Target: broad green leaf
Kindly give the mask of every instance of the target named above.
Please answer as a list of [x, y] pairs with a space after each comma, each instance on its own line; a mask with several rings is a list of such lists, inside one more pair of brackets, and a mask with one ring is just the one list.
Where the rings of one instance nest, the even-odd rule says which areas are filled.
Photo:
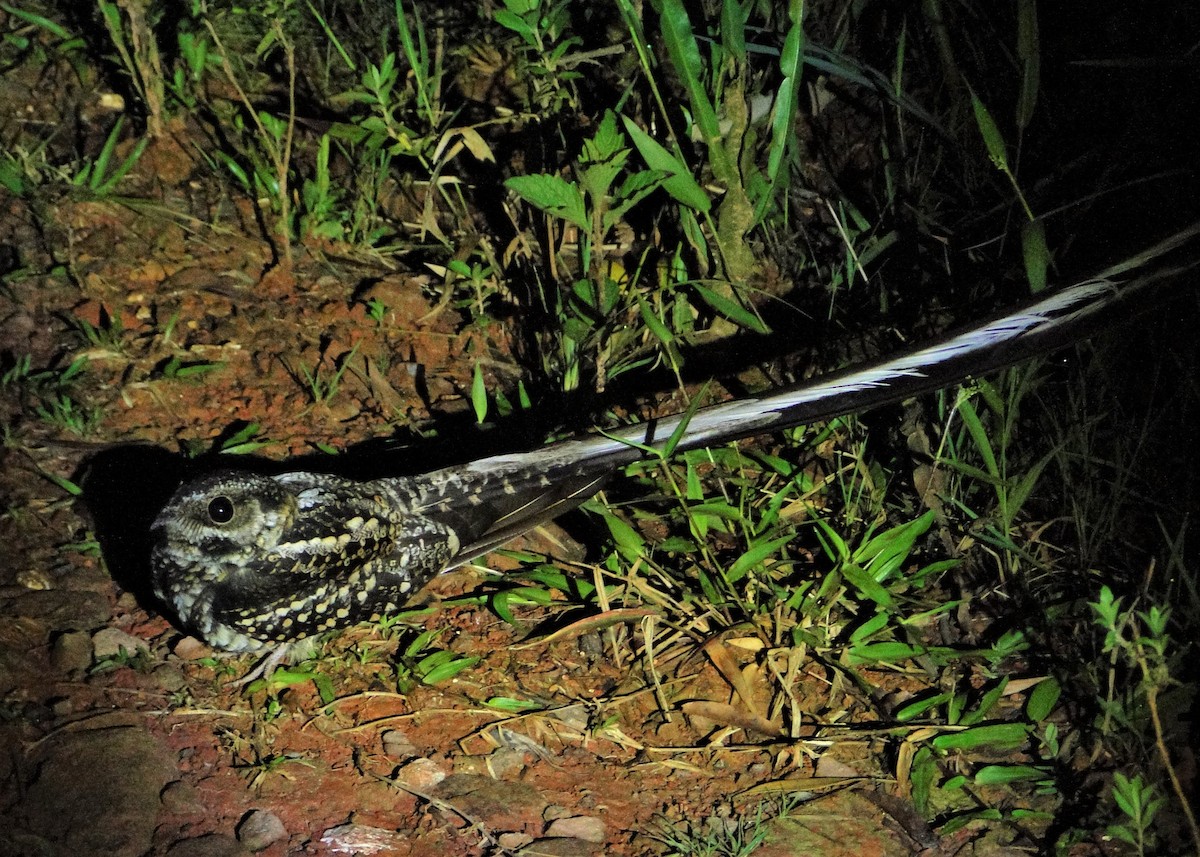
[[855, 629], [850, 636], [850, 642], [856, 644], [868, 640], [877, 633], [888, 625], [891, 617], [888, 612], [881, 610], [864, 623]]
[[688, 168], [666, 149], [627, 117], [623, 116], [622, 120], [633, 144], [650, 169], [663, 172], [662, 186], [672, 198], [694, 210], [706, 213], [711, 209], [711, 201], [707, 193], [696, 181]]
[[971, 90], [971, 99], [976, 121], [984, 140], [990, 158], [995, 166], [1005, 172], [1009, 171], [1006, 146], [998, 127], [984, 103]]
[[905, 723], [949, 701], [952, 695], [948, 693], [941, 693], [923, 699], [919, 699], [900, 708], [894, 715], [897, 722]]
[[654, 311], [648, 302], [639, 294], [637, 298], [640, 314], [652, 334], [664, 344], [669, 344], [674, 341], [675, 337]]
[[743, 307], [734, 299], [726, 297], [707, 287], [696, 283], [693, 287], [705, 303], [712, 309], [720, 315], [742, 327], [763, 334], [771, 333], [769, 328], [754, 314]]
[[692, 25], [682, 0], [662, 0], [660, 14], [663, 38], [671, 64], [682, 81], [687, 92], [697, 126], [705, 140], [714, 141], [721, 135], [717, 115], [704, 84], [704, 69], [698, 44], [692, 29]]
[[640, 558], [645, 555], [646, 548], [644, 539], [627, 523], [613, 514], [607, 512], [604, 516], [609, 530], [620, 553], [627, 559], [632, 561]]
[[442, 663], [426, 672], [421, 676], [421, 681], [428, 685], [435, 685], [448, 680], [464, 670], [473, 666], [481, 660], [481, 656], [469, 656]]
[[1025, 129], [1032, 120], [1040, 88], [1040, 44], [1037, 11], [1037, 0], [1018, 0], [1017, 5], [1017, 56], [1022, 65], [1022, 75], [1021, 88], [1016, 108], [1016, 124], [1018, 128]]
[[518, 176], [507, 179], [505, 185], [531, 204], [545, 212], [565, 220], [585, 231], [590, 229], [583, 197], [578, 187], [555, 175], [544, 174]]
[[738, 582], [747, 573], [792, 540], [792, 535], [786, 535], [754, 546], [739, 557], [727, 570], [725, 576], [730, 583]]
[[999, 683], [987, 691], [973, 710], [960, 718], [955, 725], [973, 726], [983, 720], [1002, 696], [1008, 684], [1008, 678], [1004, 677]]
[[518, 713], [541, 709], [543, 705], [539, 703], [528, 700], [508, 697], [492, 697], [485, 701], [485, 705], [498, 710], [513, 713]]
[[962, 399], [958, 406], [959, 414], [979, 453], [985, 464], [988, 474], [997, 479], [1001, 478], [993, 447], [976, 409], [970, 399]]
[[989, 765], [982, 768], [975, 774], [974, 781], [977, 785], [1005, 785], [1017, 782], [1036, 781], [1048, 778], [1051, 774], [1043, 769], [1027, 765]]
[[1057, 704], [1061, 694], [1061, 687], [1058, 681], [1052, 677], [1047, 677], [1033, 688], [1026, 704], [1026, 715], [1032, 722], [1042, 722], [1049, 716]]
[[854, 564], [847, 564], [841, 569], [845, 579], [850, 582], [859, 593], [882, 607], [889, 608], [893, 606], [894, 602], [891, 595], [887, 589], [879, 584], [873, 577], [860, 567]]
[[1047, 274], [1051, 261], [1050, 254], [1046, 241], [1044, 223], [1040, 218], [1023, 223], [1021, 234], [1025, 270], [1031, 293], [1036, 294], [1044, 290], [1047, 284]]
[[476, 362], [474, 369], [471, 391], [471, 400], [478, 423], [482, 424], [486, 419], [488, 408], [488, 398], [481, 364]]
[[932, 746], [939, 750], [967, 750], [988, 747], [998, 750], [1014, 750], [1024, 746], [1027, 740], [1027, 728], [1024, 724], [1010, 723], [1003, 723], [971, 727], [960, 732], [946, 733], [935, 737], [931, 742]]
[[868, 663], [888, 663], [913, 658], [923, 654], [923, 650], [901, 642], [879, 642], [852, 647], [849, 652], [852, 660]]

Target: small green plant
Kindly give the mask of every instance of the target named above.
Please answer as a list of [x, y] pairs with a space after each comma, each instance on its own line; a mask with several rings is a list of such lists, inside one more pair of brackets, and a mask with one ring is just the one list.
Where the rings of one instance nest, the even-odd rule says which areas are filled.
[[714, 815], [699, 822], [687, 822], [681, 823], [660, 819], [656, 830], [651, 835], [669, 849], [667, 853], [673, 857], [750, 857], [770, 838], [772, 822], [787, 816], [800, 802], [799, 798], [789, 795], [779, 800], [761, 801], [750, 811], [731, 817]]
[[[730, 282], [748, 282], [760, 267], [746, 236], [775, 206], [788, 185], [788, 174], [796, 143], [794, 124], [801, 98], [800, 79], [804, 49], [803, 1], [793, 0], [769, 9], [768, 22], [786, 33], [778, 64], [779, 78], [770, 115], [769, 145], [763, 169], [758, 158], [751, 167], [742, 154], [757, 138], [748, 47], [749, 9], [733, 0], [721, 2], [718, 35], [703, 51], [683, 0], [662, 0], [658, 10], [662, 36], [670, 65], [683, 84], [689, 109], [687, 134], [704, 143], [712, 176], [725, 191], [714, 222], [707, 225], [716, 242], [722, 272]], [[659, 115], [669, 129], [679, 119], [660, 94], [656, 68], [642, 26], [641, 15], [630, 0], [617, 3], [630, 33], [645, 77], [653, 92]], [[671, 138], [671, 159], [685, 163], [677, 137]], [[693, 221], [688, 231], [698, 253], [697, 224]]]
[[71, 182], [75, 187], [88, 191], [94, 198], [102, 198], [111, 195], [120, 181], [127, 176], [140, 159], [149, 141], [149, 137], [143, 137], [120, 163], [114, 166], [113, 157], [124, 126], [125, 116], [120, 116], [110, 131], [100, 152], [94, 159], [84, 159], [77, 167]]
[[95, 430], [104, 415], [100, 406], [82, 404], [76, 397], [75, 388], [81, 379], [88, 364], [87, 356], [78, 356], [64, 369], [53, 368], [33, 370], [29, 354], [15, 360], [0, 378], [0, 389], [14, 388], [22, 400], [24, 407], [49, 425], [80, 437], [86, 437]]
[[[227, 48], [212, 18], [203, 16], [202, 22], [211, 43], [214, 60], [235, 92], [242, 110], [231, 118], [241, 144], [240, 159], [218, 149], [213, 156], [260, 206], [270, 240], [275, 247], [277, 262], [285, 266], [292, 265], [292, 239], [295, 229], [295, 213], [292, 196], [293, 162], [296, 140], [296, 96], [297, 72], [295, 43], [286, 25], [294, 0], [280, 0], [240, 10], [242, 23], [262, 33], [251, 53], [254, 62], [248, 65], [242, 56], [236, 55]], [[244, 88], [244, 81], [256, 67], [263, 67], [278, 61], [284, 69], [287, 106], [283, 119], [270, 111], [256, 107]]]
[[275, 669], [270, 675], [256, 680], [247, 685], [244, 692], [248, 697], [265, 691], [267, 695], [264, 712], [267, 720], [275, 719], [282, 710], [281, 696], [287, 689], [297, 685], [312, 682], [317, 691], [323, 705], [329, 705], [335, 698], [333, 685], [329, 677], [321, 673], [306, 669]]
[[409, 692], [419, 684], [434, 685], [447, 681], [480, 661], [481, 656], [463, 656], [448, 650], [427, 651], [445, 629], [435, 628], [416, 634], [398, 655], [395, 667], [398, 687], [401, 693]]
[[63, 57], [71, 66], [79, 81], [89, 81], [93, 74], [87, 60], [87, 41], [55, 21], [26, 8], [6, 3], [0, 3], [0, 8], [10, 17], [9, 30], [3, 34], [2, 44], [4, 52], [0, 57], [6, 69], [27, 58], [38, 65], [44, 65], [53, 57]]
[[137, 648], [132, 652], [128, 651], [124, 646], [120, 646], [117, 653], [105, 657], [95, 662], [88, 671], [90, 675], [100, 675], [120, 669], [127, 668], [146, 673], [155, 665], [155, 660], [149, 650], [144, 648]]
[[528, 84], [518, 90], [525, 95], [526, 108], [540, 115], [555, 113], [577, 102], [574, 84], [582, 75], [576, 69], [578, 61], [572, 54], [584, 42], [578, 36], [568, 35], [570, 22], [570, 0], [504, 0], [503, 8], [496, 8], [493, 13], [494, 21], [518, 36], [519, 44], [516, 78]]
[[[1184, 818], [1195, 849], [1200, 853], [1200, 828], [1170, 750], [1174, 744], [1160, 711], [1160, 697], [1179, 681], [1172, 675], [1177, 666], [1172, 657], [1172, 643], [1168, 631], [1171, 620], [1171, 609], [1153, 603], [1145, 610], [1124, 607], [1108, 586], [1102, 586], [1097, 601], [1090, 603], [1097, 624], [1105, 633], [1103, 650], [1110, 658], [1108, 697], [1103, 701], [1104, 711], [1101, 732], [1108, 733], [1114, 724], [1136, 729], [1139, 718], [1134, 713], [1135, 706], [1143, 705], [1157, 755]], [[1113, 797], [1130, 819], [1128, 832], [1135, 834], [1139, 850], [1146, 841], [1146, 832], [1160, 806], [1153, 799], [1155, 789], [1135, 777], [1135, 781], [1115, 779]], [[1121, 669], [1129, 669], [1140, 679], [1132, 694], [1125, 698], [1119, 695], [1117, 675]]]
[[559, 228], [579, 230], [578, 255], [555, 266], [574, 270], [573, 281], [563, 291], [543, 289], [542, 298], [548, 312], [559, 321], [557, 340], [547, 358], [547, 371], [561, 377], [564, 391], [576, 390], [585, 379], [585, 360], [590, 356], [597, 390], [622, 372], [654, 362], [646, 352], [656, 350], [675, 367], [679, 364], [675, 340], [694, 329], [692, 294], [712, 312], [742, 326], [762, 332], [767, 330], [759, 318], [739, 302], [708, 283], [680, 279], [680, 269], [671, 265], [666, 276], [650, 290], [638, 283], [639, 273], [630, 274], [618, 258], [609, 257], [612, 235], [633, 207], [661, 188], [685, 206], [707, 211], [708, 196], [691, 175], [633, 123], [625, 120], [624, 127], [649, 160], [652, 169], [635, 169], [630, 163], [629, 138], [618, 129], [615, 113], [607, 112], [593, 136], [585, 141], [573, 169], [573, 182], [553, 173], [512, 177], [505, 184], [525, 201], [558, 222]]
[[[1056, 456], [1057, 450], [1051, 450], [1032, 463], [1025, 460], [1028, 455], [1015, 441], [1019, 433], [1022, 403], [1034, 393], [1044, 377], [1039, 360], [1002, 372], [998, 383], [979, 380], [959, 391], [946, 421], [948, 425], [956, 415], [962, 421], [963, 431], [956, 434], [947, 429], [944, 433], [938, 461], [974, 483], [974, 487], [950, 492], [950, 502], [976, 523], [975, 532], [998, 551], [1002, 561], [999, 572], [1005, 579], [1014, 576], [1024, 567], [1036, 567], [1036, 560], [1014, 540], [1018, 522], [1046, 467]], [[985, 406], [977, 409], [976, 399]], [[974, 498], [977, 505], [967, 505]]]
[[248, 423], [239, 421], [228, 427], [213, 440], [197, 439], [185, 439], [181, 441], [182, 453], [189, 458], [195, 458], [205, 454], [244, 455], [252, 454], [271, 445], [272, 441], [261, 438], [261, 426], [257, 423]]
[[223, 368], [224, 364], [220, 362], [203, 361], [185, 362], [175, 354], [160, 365], [156, 371], [163, 379], [172, 380], [198, 380], [205, 376]]
[[1127, 821], [1110, 824], [1106, 831], [1108, 835], [1131, 846], [1138, 857], [1157, 853], [1158, 838], [1153, 831], [1154, 819], [1167, 801], [1153, 784], [1145, 782], [1141, 774], [1137, 774], [1131, 779], [1119, 772], [1115, 772], [1111, 793], [1114, 801], [1126, 817]]
[[307, 367], [301, 366], [301, 373], [308, 390], [312, 402], [316, 405], [327, 405], [338, 392], [343, 378], [358, 350], [357, 342], [347, 354], [337, 361], [331, 374], [327, 375], [322, 368], [323, 360], [319, 361], [311, 370]]
[[87, 347], [111, 355], [123, 355], [125, 350], [126, 331], [120, 317], [109, 312], [106, 307], [101, 305], [96, 325], [84, 318], [73, 315], [66, 316], [66, 320], [74, 329]]

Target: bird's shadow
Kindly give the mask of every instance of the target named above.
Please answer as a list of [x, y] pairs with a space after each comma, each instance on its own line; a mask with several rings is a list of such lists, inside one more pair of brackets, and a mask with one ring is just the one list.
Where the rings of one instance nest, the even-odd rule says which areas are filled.
[[131, 445], [108, 448], [90, 457], [84, 465], [78, 481], [83, 489], [82, 499], [92, 520], [94, 532], [110, 574], [121, 588], [134, 594], [142, 605], [157, 605], [150, 586], [150, 527], [155, 518], [186, 476], [189, 469], [188, 459], [164, 449], [147, 445]]

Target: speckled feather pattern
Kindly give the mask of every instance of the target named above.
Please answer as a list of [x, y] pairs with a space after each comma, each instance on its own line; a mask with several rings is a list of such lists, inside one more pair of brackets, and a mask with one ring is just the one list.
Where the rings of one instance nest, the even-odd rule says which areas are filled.
[[1021, 309], [908, 353], [776, 391], [698, 410], [688, 418], [675, 417], [554, 444], [530, 452], [493, 456], [413, 477], [357, 482], [330, 475], [300, 472], [272, 476], [235, 472], [214, 473], [181, 487], [153, 524], [152, 574], [155, 591], [184, 627], [220, 650], [261, 651], [394, 612], [435, 575], [463, 563], [574, 506], [597, 491], [615, 469], [644, 455], [633, 443], [662, 448], [673, 434], [677, 451], [711, 445], [895, 401], [1068, 344], [1082, 323], [1122, 293], [1113, 283], [1099, 279], [1061, 290]]

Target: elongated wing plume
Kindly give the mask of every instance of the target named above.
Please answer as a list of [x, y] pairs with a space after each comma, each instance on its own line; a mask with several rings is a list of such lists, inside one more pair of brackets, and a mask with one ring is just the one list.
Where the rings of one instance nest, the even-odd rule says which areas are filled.
[[898, 355], [822, 376], [762, 395], [749, 397], [599, 434], [555, 443], [529, 452], [497, 455], [416, 477], [424, 501], [419, 510], [445, 521], [464, 537], [455, 565], [460, 564], [575, 506], [597, 492], [615, 469], [646, 456], [646, 448], [686, 451], [868, 409], [948, 386], [971, 375], [980, 375], [1068, 345], [1091, 332], [1097, 315], [1158, 277], [1145, 277], [1124, 286], [1107, 279], [1089, 280], [1055, 292], [995, 318]]

